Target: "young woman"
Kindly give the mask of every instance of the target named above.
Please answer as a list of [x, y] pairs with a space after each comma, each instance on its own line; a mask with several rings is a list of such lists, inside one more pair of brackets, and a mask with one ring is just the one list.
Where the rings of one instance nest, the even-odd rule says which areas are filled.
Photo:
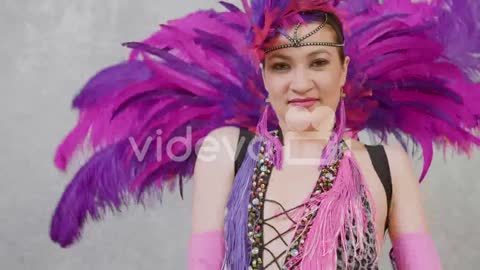
[[[387, 228], [393, 243], [392, 259], [398, 269], [441, 269], [440, 263], [424, 217], [417, 180], [407, 153], [408, 139], [422, 147], [425, 166], [420, 179], [424, 178], [431, 161], [434, 143], [467, 153], [478, 144], [480, 85], [474, 80], [478, 73], [478, 26], [475, 22], [479, 5], [476, 1], [417, 3], [399, 0], [380, 4], [375, 1], [266, 1], [243, 1], [245, 11], [222, 1], [228, 12], [198, 11], [180, 19], [171, 21], [143, 42], [124, 43], [133, 50], [128, 61], [112, 66], [97, 74], [74, 100], [74, 106], [80, 109], [80, 120], [58, 149], [55, 160], [57, 166], [64, 170], [80, 143], [88, 142], [96, 152], [77, 173], [65, 191], [52, 218], [51, 238], [65, 248], [80, 237], [81, 229], [87, 217], [98, 219], [106, 208], [117, 210], [133, 196], [140, 202], [152, 191], [174, 188], [177, 182], [182, 193], [183, 178], [193, 176], [194, 185], [191, 240], [189, 244], [189, 268], [195, 269], [376, 269]], [[363, 130], [370, 131], [384, 141], [393, 134], [405, 147], [362, 144], [356, 135]], [[457, 34], [462, 25], [471, 25], [474, 29]], [[155, 138], [156, 147], [148, 147]], [[185, 143], [177, 144], [180, 136]]]
[[[376, 269], [387, 223], [396, 252], [404, 261], [401, 269], [440, 269], [439, 260], [428, 232], [421, 202], [418, 182], [407, 154], [399, 147], [369, 147], [354, 139], [345, 137], [350, 143], [345, 150], [361, 174], [356, 179], [351, 173], [342, 177], [354, 179], [336, 179], [341, 168], [336, 168], [329, 187], [315, 188], [323, 184], [328, 185], [321, 169], [319, 172], [320, 157], [328, 142], [328, 131], [333, 129], [330, 111], [344, 110], [342, 90], [345, 86], [350, 58], [344, 54], [342, 25], [334, 14], [319, 11], [315, 13], [304, 13], [319, 19], [291, 28], [289, 35], [276, 37], [265, 49], [262, 72], [265, 86], [268, 92], [268, 99], [279, 121], [280, 133], [288, 135], [283, 138], [283, 148], [290, 149], [289, 159], [301, 161], [291, 164], [285, 164], [280, 170], [273, 167], [267, 170], [263, 179], [265, 186], [260, 192], [255, 192], [258, 181], [248, 183], [248, 179], [235, 178], [239, 186], [232, 191], [234, 175], [234, 157], [227, 147], [211, 160], [198, 159], [194, 173], [193, 234], [192, 245], [198, 245], [190, 256], [197, 257], [197, 249], [218, 250], [220, 254], [210, 253], [206, 256], [212, 260], [217, 256], [217, 264], [207, 269], [220, 269], [223, 262], [223, 238], [227, 202], [244, 190], [251, 191], [242, 194], [249, 197], [248, 206], [239, 204], [240, 210], [230, 207], [228, 211], [243, 211], [256, 218], [248, 220], [248, 227], [260, 227], [247, 233], [254, 235], [249, 254], [226, 254], [228, 269], [247, 269], [240, 260], [250, 257], [250, 269]], [[214, 130], [207, 136], [207, 140], [227, 140], [233, 148], [240, 137], [240, 129], [235, 127], [225, 127]], [[362, 223], [361, 236], [355, 234], [354, 226], [344, 228], [352, 213], [363, 210], [367, 218]], [[315, 234], [298, 225], [302, 219], [310, 219], [311, 226], [322, 226]], [[308, 37], [301, 42], [306, 46], [293, 46], [290, 37]], [[238, 234], [240, 230], [236, 226], [227, 224], [225, 234]], [[241, 222], [242, 213], [227, 215], [234, 223]], [[336, 132], [343, 137], [340, 131], [341, 119], [336, 121]], [[201, 262], [196, 261], [191, 264], [192, 269], [200, 269]], [[298, 212], [296, 219], [292, 217], [292, 212], [285, 209], [292, 209]], [[231, 241], [242, 241], [236, 235], [226, 240]], [[320, 207], [312, 213], [304, 209], [310, 207]], [[305, 242], [304, 248], [293, 243], [301, 240]], [[336, 182], [358, 181], [350, 185]], [[348, 166], [344, 161], [334, 166]], [[234, 246], [226, 252], [239, 251]], [[342, 237], [348, 237], [347, 243], [342, 243]], [[326, 242], [338, 238], [340, 242]], [[406, 253], [418, 254], [414, 258]], [[353, 240], [363, 239], [363, 244]], [[306, 162], [317, 158], [317, 162]], [[323, 221], [314, 221], [321, 218], [327, 219]], [[340, 205], [322, 205], [327, 203]]]

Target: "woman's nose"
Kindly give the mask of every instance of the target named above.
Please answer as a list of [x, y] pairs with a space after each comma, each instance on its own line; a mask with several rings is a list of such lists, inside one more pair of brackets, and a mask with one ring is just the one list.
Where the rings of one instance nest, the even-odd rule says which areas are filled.
[[291, 90], [299, 94], [303, 94], [307, 92], [313, 88], [314, 84], [313, 85], [313, 80], [309, 78], [308, 72], [307, 72], [302, 69], [298, 69], [293, 72], [292, 76], [292, 80], [290, 86]]

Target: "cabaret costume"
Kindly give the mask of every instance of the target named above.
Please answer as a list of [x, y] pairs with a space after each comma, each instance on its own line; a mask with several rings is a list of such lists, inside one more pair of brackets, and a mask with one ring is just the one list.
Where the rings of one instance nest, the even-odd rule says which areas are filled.
[[[161, 194], [165, 187], [178, 188], [183, 195], [183, 184], [192, 174], [197, 155], [184, 145], [174, 144], [171, 149], [161, 148], [162, 159], [158, 160], [158, 148], [148, 148], [142, 161], [136, 158], [131, 147], [132, 137], [139, 146], [154, 137], [160, 137], [164, 145], [172, 138], [189, 136], [194, 146], [213, 130], [225, 126], [239, 127], [255, 155], [246, 155], [244, 147], [237, 148], [236, 173], [228, 203], [224, 233], [195, 236], [193, 245], [198, 248], [200, 243], [220, 243], [206, 248], [212, 252], [192, 260], [200, 262], [212, 257], [219, 268], [235, 270], [254, 269], [378, 269], [375, 231], [383, 228], [375, 228], [375, 207], [358, 166], [342, 135], [366, 131], [383, 141], [391, 134], [406, 148], [419, 145], [423, 151], [424, 165], [420, 180], [424, 178], [432, 160], [434, 145], [468, 154], [480, 143], [478, 132], [480, 121], [480, 62], [478, 58], [480, 50], [480, 4], [473, 0], [444, 0], [416, 3], [407, 0], [377, 1], [370, 0], [340, 1], [316, 0], [243, 0], [243, 10], [230, 3], [221, 2], [227, 11], [202, 10], [168, 22], [144, 41], [123, 43], [131, 50], [129, 59], [104, 69], [92, 78], [74, 99], [72, 106], [80, 111], [78, 123], [56, 150], [55, 165], [64, 171], [80, 147], [90, 146], [94, 153], [77, 172], [62, 196], [53, 216], [50, 233], [52, 240], [66, 248], [80, 238], [82, 227], [87, 219], [100, 220], [105, 209], [118, 210], [132, 198], [141, 204], [149, 194]], [[265, 199], [271, 168], [282, 169], [282, 136], [277, 120], [270, 111], [259, 66], [267, 53], [284, 47], [327, 46], [342, 47], [351, 59], [345, 91], [337, 110], [335, 127], [319, 160], [319, 176], [314, 189], [300, 206], [280, 212], [292, 221], [293, 239], [290, 244], [282, 238], [283, 232], [274, 240], [285, 242], [284, 260], [263, 261], [263, 254], [270, 251], [261, 233], [274, 217], [263, 217], [263, 206], [267, 203], [281, 204]], [[345, 32], [340, 43], [303, 41], [308, 37], [288, 36], [284, 30], [311, 21], [324, 22], [314, 31], [320, 31], [329, 21], [328, 14], [335, 14], [341, 19]], [[414, 265], [397, 250], [406, 245], [413, 254], [412, 239], [427, 251], [420, 253], [436, 265], [431, 239], [420, 235], [399, 240], [392, 255], [399, 269], [415, 269], [403, 265]], [[381, 146], [366, 146], [374, 167], [381, 180], [390, 203], [392, 191], [391, 179], [385, 153]], [[280, 33], [291, 43], [280, 47], [269, 46], [269, 41]], [[179, 161], [165, 154], [168, 150], [185, 158]]]

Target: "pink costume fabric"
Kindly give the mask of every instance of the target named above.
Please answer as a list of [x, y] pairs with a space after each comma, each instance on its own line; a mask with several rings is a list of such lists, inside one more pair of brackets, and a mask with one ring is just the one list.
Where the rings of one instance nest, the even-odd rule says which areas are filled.
[[408, 234], [402, 235], [392, 243], [393, 248], [391, 252], [392, 261], [396, 270], [441, 270], [442, 268], [438, 254], [433, 240], [430, 235], [423, 233], [412, 233]]
[[188, 247], [188, 270], [218, 270], [222, 268], [224, 258], [225, 250], [225, 242], [223, 230], [215, 230], [217, 231], [212, 231], [200, 233], [196, 233], [191, 236]]

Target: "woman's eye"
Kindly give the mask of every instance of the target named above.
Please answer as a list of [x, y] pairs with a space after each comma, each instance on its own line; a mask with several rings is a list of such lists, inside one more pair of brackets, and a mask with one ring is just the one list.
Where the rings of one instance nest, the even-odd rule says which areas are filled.
[[327, 65], [329, 62], [326, 60], [314, 60], [316, 61], [312, 62], [312, 66], [317, 67], [321, 67]]
[[279, 71], [285, 70], [289, 68], [288, 64], [282, 63], [276, 63], [271, 66], [272, 70]]

